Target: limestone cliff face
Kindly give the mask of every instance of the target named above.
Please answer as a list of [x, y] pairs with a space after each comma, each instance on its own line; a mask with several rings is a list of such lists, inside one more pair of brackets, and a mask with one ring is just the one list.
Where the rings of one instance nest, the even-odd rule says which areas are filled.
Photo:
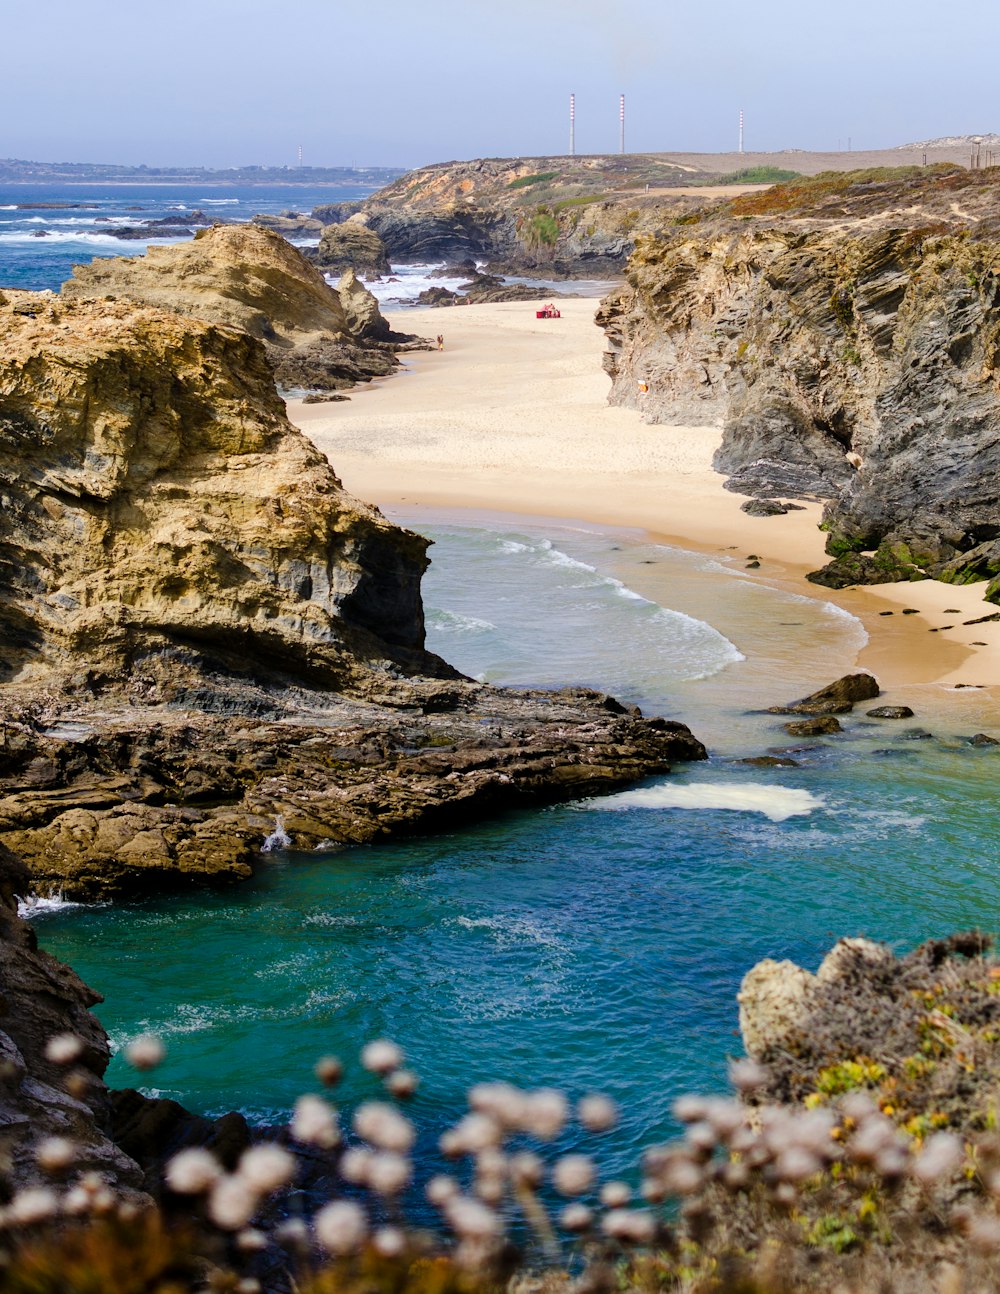
[[[1000, 573], [1000, 271], [1000, 253], [992, 236], [961, 221], [919, 225], [920, 205], [908, 215], [870, 205], [866, 213], [840, 207], [835, 216], [774, 220], [720, 217], [641, 241], [630, 263], [627, 286], [604, 301], [597, 320], [607, 331], [612, 402], [640, 409], [647, 421], [722, 425], [725, 433], [715, 466], [732, 477], [731, 487], [745, 493], [815, 495], [829, 500], [824, 520], [832, 563], [817, 579], [834, 584], [929, 576], [962, 580]], [[844, 457], [849, 452], [862, 460], [857, 471]]]
[[109, 298], [163, 308], [245, 331], [264, 343], [279, 383], [335, 389], [392, 372], [397, 363], [392, 347], [354, 334], [339, 296], [316, 268], [279, 234], [256, 225], [215, 226], [201, 232], [190, 242], [150, 248], [144, 256], [99, 259], [74, 269], [74, 276], [62, 286], [62, 296], [68, 300], [101, 300]]
[[144, 655], [170, 651], [202, 656], [240, 670], [310, 677], [344, 689], [363, 687], [366, 671], [387, 669], [389, 660], [435, 669], [434, 659], [420, 656], [424, 633], [418, 582], [426, 565], [426, 541], [389, 525], [376, 510], [347, 496], [324, 457], [286, 419], [261, 345], [248, 334], [125, 302], [90, 302], [12, 293], [0, 307], [0, 432], [4, 444], [0, 525], [0, 666], [6, 679], [30, 679], [79, 670], [84, 662], [100, 674], [127, 671]]

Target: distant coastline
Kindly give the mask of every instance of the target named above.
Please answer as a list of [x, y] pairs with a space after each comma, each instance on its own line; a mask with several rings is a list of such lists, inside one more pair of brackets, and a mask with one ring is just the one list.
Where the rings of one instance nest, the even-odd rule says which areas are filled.
[[220, 168], [127, 166], [118, 164], [81, 163], [49, 163], [6, 158], [0, 160], [0, 185], [148, 184], [152, 185], [191, 184], [234, 185], [288, 185], [303, 186], [330, 185], [382, 187], [405, 174], [405, 168], [377, 166], [355, 167], [276, 167], [251, 166]]

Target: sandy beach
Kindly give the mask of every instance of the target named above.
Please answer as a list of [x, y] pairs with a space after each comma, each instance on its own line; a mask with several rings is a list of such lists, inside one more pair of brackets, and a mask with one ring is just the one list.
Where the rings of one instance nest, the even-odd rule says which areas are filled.
[[561, 319], [536, 319], [533, 304], [521, 302], [388, 314], [394, 328], [445, 338], [445, 350], [407, 355], [405, 371], [351, 392], [350, 402], [310, 405], [291, 401], [288, 414], [328, 456], [348, 490], [379, 505], [483, 510], [639, 528], [681, 547], [720, 555], [744, 568], [753, 557], [761, 562], [753, 577], [842, 607], [862, 619], [870, 639], [856, 663], [875, 672], [886, 688], [936, 684], [941, 689], [1000, 686], [1000, 622], [963, 623], [997, 611], [981, 599], [985, 583], [957, 588], [931, 581], [832, 591], [810, 584], [804, 576], [825, 562], [818, 504], [774, 518], [752, 518], [739, 509], [745, 497], [727, 491], [710, 464], [722, 432], [714, 426], [647, 426], [635, 411], [607, 407], [608, 380], [600, 366], [604, 335], [593, 323], [595, 299], [560, 300]]

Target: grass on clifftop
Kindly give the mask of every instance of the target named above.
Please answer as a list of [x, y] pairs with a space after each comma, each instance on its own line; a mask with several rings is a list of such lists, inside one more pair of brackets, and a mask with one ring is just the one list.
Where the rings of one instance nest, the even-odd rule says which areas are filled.
[[778, 184], [764, 192], [742, 195], [732, 200], [730, 209], [734, 215], [767, 215], [787, 213], [807, 209], [828, 198], [847, 194], [864, 187], [903, 183], [922, 178], [943, 176], [963, 169], [950, 164], [942, 163], [927, 167], [914, 166], [870, 168], [847, 172], [828, 171], [812, 176], [803, 176], [787, 183]]
[[552, 171], [523, 176], [518, 178], [509, 183], [508, 188], [514, 190], [548, 182], [557, 177], [558, 172]]
[[719, 185], [742, 184], [777, 184], [802, 178], [799, 172], [766, 165], [762, 165], [742, 169], [726, 174], [720, 175], [712, 182]]

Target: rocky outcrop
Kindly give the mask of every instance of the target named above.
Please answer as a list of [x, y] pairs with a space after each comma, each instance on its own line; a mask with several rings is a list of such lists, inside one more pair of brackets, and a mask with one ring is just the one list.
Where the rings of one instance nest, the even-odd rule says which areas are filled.
[[[362, 224], [382, 239], [390, 259], [397, 264], [487, 260], [491, 270], [503, 274], [533, 273], [556, 278], [610, 277], [620, 274], [639, 234], [657, 230], [697, 204], [691, 197], [663, 195], [661, 184], [682, 183], [684, 168], [659, 157], [612, 157], [485, 159], [441, 164], [412, 171], [361, 203], [317, 207], [312, 214], [325, 222]], [[655, 197], [645, 195], [646, 182], [660, 190]]]
[[509, 693], [462, 679], [389, 681], [380, 706], [336, 695], [262, 686], [247, 680], [182, 669], [170, 658], [140, 662], [124, 695], [81, 688], [59, 705], [3, 706], [4, 761], [0, 776], [0, 835], [26, 859], [35, 889], [85, 899], [206, 882], [229, 882], [248, 877], [265, 841], [298, 849], [333, 848], [449, 829], [505, 811], [604, 793], [645, 776], [668, 771], [675, 761], [705, 758], [705, 750], [682, 725], [647, 719], [594, 692]]
[[315, 263], [325, 272], [340, 275], [349, 269], [368, 278], [376, 278], [391, 273], [391, 268], [386, 252], [385, 244], [378, 234], [363, 223], [361, 217], [354, 217], [344, 223], [329, 225], [323, 229], [316, 255]]
[[401, 340], [401, 336], [393, 333], [380, 311], [378, 301], [357, 277], [354, 269], [347, 269], [337, 284], [337, 291], [347, 324], [353, 336], [367, 340], [389, 341], [395, 338]]
[[[4, 1176], [14, 1189], [51, 1182], [55, 1178], [92, 1170], [127, 1194], [140, 1186], [143, 1177], [139, 1167], [112, 1142], [108, 1134], [112, 1105], [102, 1079], [110, 1057], [108, 1038], [89, 1009], [103, 999], [84, 984], [72, 970], [39, 948], [32, 928], [17, 916], [16, 895], [26, 893], [30, 882], [26, 870], [10, 852], [0, 846], [0, 980], [4, 989], [0, 1006], [0, 1153], [4, 1158]], [[71, 1143], [71, 1162], [45, 1171], [36, 1154], [48, 1138], [62, 1138]], [[53, 1040], [68, 1036], [73, 1055], [61, 1060], [49, 1050]]]
[[880, 695], [880, 688], [876, 677], [866, 672], [847, 675], [799, 700], [784, 706], [771, 707], [770, 713], [814, 715], [834, 715], [850, 712], [856, 703], [876, 698]]
[[627, 286], [604, 302], [597, 318], [609, 337], [606, 367], [613, 381], [612, 402], [638, 408], [650, 422], [717, 424], [725, 430], [715, 467], [731, 477], [730, 488], [756, 496], [823, 497], [831, 565], [813, 578], [830, 585], [932, 576], [957, 582], [1000, 574], [1000, 400], [998, 256], [992, 209], [1000, 183], [993, 172], [955, 175], [949, 171], [881, 181], [823, 177], [809, 206], [810, 184], [786, 186], [792, 196], [737, 200], [726, 213], [640, 243], [630, 263]]
[[320, 272], [280, 235], [255, 225], [214, 226], [198, 234], [191, 242], [150, 248], [143, 257], [97, 259], [89, 265], [75, 267], [73, 277], [62, 287], [62, 296], [69, 301], [112, 299], [159, 307], [242, 330], [264, 343], [279, 383], [286, 387], [340, 388], [392, 372], [397, 364], [392, 347], [353, 335], [340, 298]]
[[279, 818], [298, 847], [354, 843], [442, 827], [511, 807], [588, 795], [705, 754], [686, 729], [641, 717], [595, 694], [507, 694], [465, 679], [425, 650], [420, 587], [428, 543], [345, 494], [326, 460], [287, 420], [260, 343], [249, 333], [126, 302], [9, 292], [0, 303], [0, 430], [4, 445], [0, 563], [0, 834], [27, 862], [37, 888], [87, 896], [246, 876]]
[[340, 688], [358, 688], [366, 672], [416, 660], [424, 641], [419, 581], [426, 564], [425, 541], [389, 525], [376, 510], [346, 496], [322, 455], [287, 421], [261, 346], [249, 334], [122, 302], [70, 300], [11, 293], [0, 313], [0, 420], [5, 444], [3, 529], [0, 535], [0, 671], [7, 680], [39, 680], [70, 675], [84, 666], [93, 677], [114, 677], [158, 652], [199, 658], [242, 671], [251, 660], [256, 675], [307, 676]]

